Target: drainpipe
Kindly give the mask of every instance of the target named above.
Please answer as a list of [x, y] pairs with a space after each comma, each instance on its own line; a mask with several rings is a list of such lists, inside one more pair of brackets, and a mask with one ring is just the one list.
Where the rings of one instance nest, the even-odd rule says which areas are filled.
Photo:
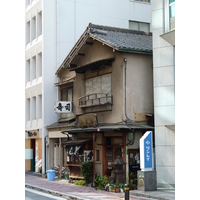
[[[125, 112], [125, 116], [126, 120], [125, 118], [125, 123], [127, 123], [127, 120], [130, 120], [127, 115], [126, 108], [126, 93], [127, 93], [126, 89], [127, 91], [126, 80], [127, 82], [126, 78], [127, 80], [126, 75], [127, 60], [128, 59], [124, 58], [125, 66], [125, 73], [124, 71], [125, 75], [125, 82], [124, 84], [125, 88], [124, 101], [125, 99], [124, 108]], [[126, 144], [126, 183], [129, 183], [129, 166], [128, 151], [128, 145], [130, 144]]]
[[132, 120], [128, 118], [127, 113], [127, 104], [126, 106], [127, 102], [126, 104], [127, 97], [126, 99], [127, 94], [126, 96], [127, 90], [127, 83], [126, 82], [127, 82], [126, 78], [127, 80], [126, 75], [127, 61], [126, 57], [125, 59], [124, 57], [125, 67], [125, 73], [124, 71], [125, 75], [125, 82], [124, 81], [125, 90], [124, 99], [125, 103], [124, 104], [125, 116], [126, 120], [125, 118], [125, 123], [127, 123], [127, 120], [133, 121]]
[[44, 174], [46, 174], [47, 166], [46, 168], [47, 164], [47, 146], [46, 146], [48, 135], [46, 135], [44, 141], [44, 147], [45, 155], [45, 159], [44, 157], [45, 162], [44, 165], [45, 163], [44, 167], [45, 165], [45, 170]]

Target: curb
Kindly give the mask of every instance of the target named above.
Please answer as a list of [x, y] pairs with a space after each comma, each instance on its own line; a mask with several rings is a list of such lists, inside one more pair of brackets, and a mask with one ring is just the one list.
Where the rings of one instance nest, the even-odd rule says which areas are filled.
[[25, 187], [31, 189], [44, 192], [44, 193], [51, 194], [58, 197], [66, 198], [68, 200], [84, 200], [84, 199], [76, 197], [72, 195], [68, 195], [64, 193], [58, 192], [53, 190], [40, 187], [34, 185], [26, 184], [25, 183]]
[[[153, 195], [149, 194], [140, 193], [134, 192], [135, 193], [131, 192], [130, 191], [130, 195], [135, 196], [145, 197], [148, 198], [162, 200], [171, 200], [171, 198], [167, 198]], [[172, 199], [174, 199], [173, 197]]]

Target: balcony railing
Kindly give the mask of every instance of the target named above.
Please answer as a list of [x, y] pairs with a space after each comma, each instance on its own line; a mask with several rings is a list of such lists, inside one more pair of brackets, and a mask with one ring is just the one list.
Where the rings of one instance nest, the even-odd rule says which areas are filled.
[[94, 106], [98, 106], [107, 104], [111, 104], [113, 103], [113, 99], [112, 95], [110, 95], [106, 93], [92, 93], [94, 94], [89, 94], [79, 98], [79, 107], [82, 108], [90, 107]]

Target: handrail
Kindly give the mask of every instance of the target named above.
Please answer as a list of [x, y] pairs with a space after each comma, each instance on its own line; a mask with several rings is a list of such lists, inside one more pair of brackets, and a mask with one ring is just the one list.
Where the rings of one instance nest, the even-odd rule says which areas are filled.
[[80, 99], [85, 97], [99, 94], [103, 94], [108, 95], [110, 93], [90, 93], [92, 94], [85, 95], [81, 97], [77, 98], [80, 100]]

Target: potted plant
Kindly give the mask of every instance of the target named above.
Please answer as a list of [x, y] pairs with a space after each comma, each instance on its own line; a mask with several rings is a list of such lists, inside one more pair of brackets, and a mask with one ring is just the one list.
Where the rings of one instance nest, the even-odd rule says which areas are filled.
[[124, 184], [122, 183], [119, 184], [120, 190], [120, 192], [123, 193], [124, 191]]
[[[95, 179], [95, 183], [97, 183], [97, 184], [99, 188], [99, 189], [103, 189], [106, 184], [108, 183], [108, 180], [105, 174], [105, 176], [100, 176], [96, 175]], [[97, 189], [97, 188], [98, 187], [94, 188]]]
[[131, 173], [130, 176], [130, 189], [132, 189], [136, 190], [137, 188], [137, 174]]
[[110, 193], [114, 187], [114, 185], [112, 181], [110, 182], [109, 183], [109, 187], [108, 185], [109, 191]]
[[116, 184], [115, 187], [115, 192], [118, 193], [120, 192], [120, 188], [119, 185]]

